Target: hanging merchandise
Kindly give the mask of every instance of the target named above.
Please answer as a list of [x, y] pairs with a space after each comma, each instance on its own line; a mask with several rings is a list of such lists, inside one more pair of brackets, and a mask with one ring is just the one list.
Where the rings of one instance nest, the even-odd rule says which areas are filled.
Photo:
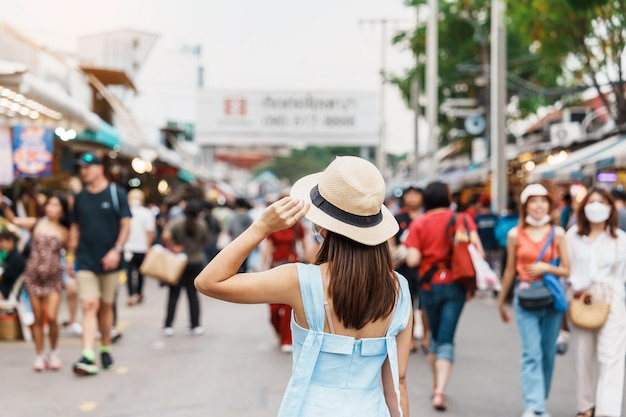
[[52, 172], [53, 146], [53, 133], [52, 129], [38, 126], [24, 126], [18, 125], [13, 127], [13, 149], [14, 169], [15, 177], [22, 178], [26, 177], [33, 178], [40, 178], [50, 176]]
[[14, 179], [13, 166], [13, 151], [11, 135], [11, 131], [9, 127], [0, 127], [0, 186], [7, 186], [13, 183]]

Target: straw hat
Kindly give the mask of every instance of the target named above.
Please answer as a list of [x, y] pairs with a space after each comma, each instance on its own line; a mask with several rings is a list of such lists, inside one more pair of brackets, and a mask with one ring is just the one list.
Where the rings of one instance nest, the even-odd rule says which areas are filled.
[[384, 179], [376, 167], [366, 159], [350, 156], [338, 157], [322, 172], [303, 177], [294, 184], [290, 194], [293, 198], [311, 203], [310, 208], [305, 217], [312, 222], [326, 229], [368, 246], [374, 246], [382, 243], [395, 235], [399, 229], [398, 224], [391, 212], [384, 205], [385, 193], [386, 189]]

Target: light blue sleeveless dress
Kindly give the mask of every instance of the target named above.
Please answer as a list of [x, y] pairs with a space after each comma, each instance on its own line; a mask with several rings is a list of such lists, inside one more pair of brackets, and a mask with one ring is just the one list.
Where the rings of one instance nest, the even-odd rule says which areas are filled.
[[411, 298], [407, 281], [402, 276], [397, 275], [400, 286], [398, 301], [385, 337], [357, 339], [352, 337], [324, 332], [325, 315], [323, 282], [320, 267], [316, 265], [297, 264], [302, 299], [307, 321], [310, 328], [305, 330], [296, 323], [292, 313], [291, 326], [293, 342], [293, 367], [292, 376], [282, 401], [279, 417], [319, 417], [323, 416], [342, 417], [382, 417], [390, 415], [384, 396], [381, 380], [381, 371], [385, 358], [389, 357], [392, 371], [394, 386], [400, 411], [400, 399], [396, 335], [407, 326], [411, 310]]

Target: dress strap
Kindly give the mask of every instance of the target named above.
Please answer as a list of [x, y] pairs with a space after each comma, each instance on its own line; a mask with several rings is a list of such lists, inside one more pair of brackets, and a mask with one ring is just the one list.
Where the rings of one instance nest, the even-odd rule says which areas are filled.
[[325, 300], [324, 303], [324, 307], [326, 314], [326, 319], [327, 319], [330, 331], [331, 334], [335, 334], [335, 331], [331, 314], [329, 306], [328, 301]]
[[299, 277], [300, 289], [307, 322], [309, 329], [323, 332], [325, 319], [324, 308], [324, 293], [322, 276], [320, 267], [316, 265], [297, 263]]

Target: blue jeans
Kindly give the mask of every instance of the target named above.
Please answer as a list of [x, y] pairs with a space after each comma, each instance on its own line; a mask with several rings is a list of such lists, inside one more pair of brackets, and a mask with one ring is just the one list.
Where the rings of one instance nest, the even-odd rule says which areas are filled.
[[436, 285], [432, 285], [432, 289], [420, 291], [422, 306], [425, 309], [428, 320], [431, 333], [430, 346], [430, 352], [435, 354], [437, 358], [454, 362], [454, 338], [457, 325], [466, 300], [466, 289], [460, 285], [454, 284]]
[[523, 309], [520, 304], [516, 293], [514, 300], [514, 307], [520, 338], [522, 355], [521, 360], [521, 384], [525, 410], [530, 410], [540, 413], [546, 411], [546, 400], [549, 394], [553, 372], [556, 353], [556, 342], [564, 313], [558, 312], [551, 307], [532, 311]]

